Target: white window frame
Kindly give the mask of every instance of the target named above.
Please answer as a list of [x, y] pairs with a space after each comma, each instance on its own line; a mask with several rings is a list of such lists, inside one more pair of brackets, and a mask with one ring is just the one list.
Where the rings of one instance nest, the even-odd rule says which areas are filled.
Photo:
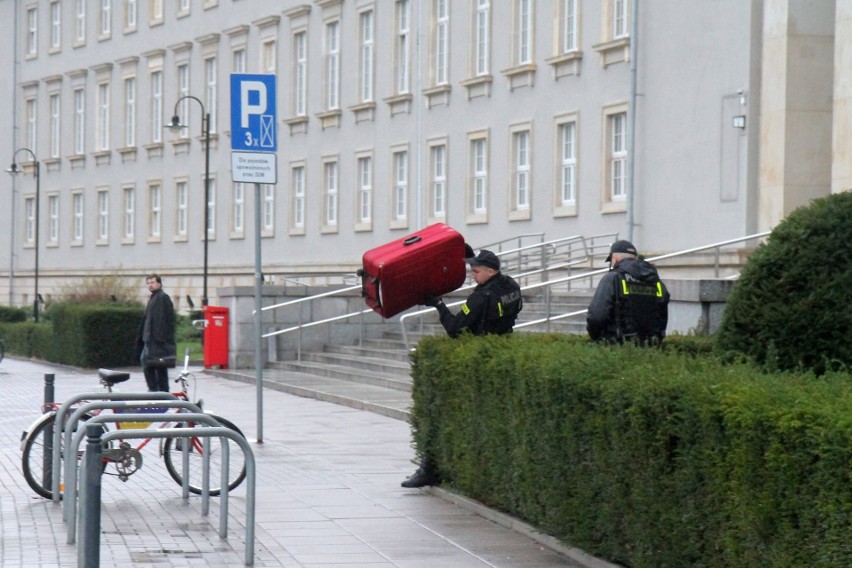
[[626, 201], [627, 185], [626, 171], [628, 155], [626, 143], [627, 139], [627, 111], [609, 113], [606, 120], [607, 130], [607, 150], [606, 154], [607, 164], [607, 195], [609, 202]]
[[490, 32], [491, 20], [491, 13], [490, 0], [475, 0], [474, 29], [473, 38], [473, 64], [474, 76], [479, 77], [489, 75], [491, 71], [490, 53], [491, 49], [491, 36]]
[[59, 200], [59, 194], [50, 194], [48, 197], [48, 214], [49, 218], [48, 233], [48, 245], [57, 245], [59, 240], [59, 225], [60, 221]]
[[[206, 210], [208, 215], [207, 238], [208, 240], [215, 240], [216, 236], [216, 225], [215, 221], [217, 216], [216, 213], [217, 195], [216, 178], [211, 174], [208, 179], [209, 189], [207, 193], [207, 203]], [[203, 238], [204, 231], [202, 227], [201, 233]], [[202, 188], [204, 182], [202, 176]]]
[[35, 218], [36, 200], [35, 196], [26, 196], [24, 200], [25, 220], [25, 241], [28, 246], [33, 246], [35, 241], [35, 232], [36, 222]]
[[37, 101], [35, 97], [25, 99], [26, 143], [26, 147], [27, 147], [37, 154], [38, 128], [37, 112], [38, 110]]
[[308, 70], [307, 47], [307, 31], [303, 30], [299, 30], [293, 34], [293, 112], [295, 116], [303, 117], [307, 115], [307, 83], [308, 79], [307, 74]]
[[179, 99], [183, 99], [179, 104], [179, 115], [181, 118], [181, 124], [186, 125], [179, 132], [179, 138], [186, 139], [189, 137], [189, 126], [190, 118], [189, 105], [190, 99], [186, 98], [189, 94], [190, 84], [190, 70], [188, 62], [183, 62], [177, 65], [178, 93]]
[[184, 17], [189, 15], [191, 10], [191, 4], [190, 0], [177, 0], [176, 5], [177, 13], [177, 17]]
[[577, 123], [575, 118], [557, 124], [557, 162], [558, 166], [557, 187], [557, 206], [561, 208], [577, 207]]
[[335, 156], [334, 158], [324, 158], [323, 163], [323, 221], [322, 226], [324, 232], [336, 231], [339, 215], [339, 164], [338, 160]]
[[189, 188], [187, 179], [175, 179], [175, 241], [184, 241], [188, 239], [189, 201]]
[[75, 12], [74, 17], [75, 25], [74, 32], [75, 32], [73, 45], [78, 46], [84, 45], [86, 41], [86, 0], [75, 0]]
[[360, 40], [359, 61], [359, 101], [362, 103], [374, 102], [375, 60], [375, 12], [371, 9], [363, 11], [359, 15], [359, 36]]
[[76, 244], [82, 244], [84, 235], [85, 209], [85, 202], [84, 193], [81, 191], [75, 191], [72, 195], [72, 212], [73, 216], [72, 231], [72, 241]]
[[231, 238], [243, 238], [245, 231], [245, 206], [246, 184], [239, 182], [234, 182], [232, 186], [231, 230]]
[[534, 33], [534, 0], [515, 0], [514, 28], [513, 33], [514, 44], [513, 55], [513, 64], [517, 66], [531, 64], [534, 58], [534, 44], [535, 40]]
[[38, 54], [38, 6], [29, 6], [26, 10], [26, 58], [35, 58]]
[[468, 134], [469, 152], [469, 189], [468, 212], [468, 222], [483, 222], [487, 220], [490, 181], [489, 176], [489, 143], [486, 131]]
[[149, 25], [158, 25], [163, 23], [164, 19], [164, 0], [149, 0]]
[[217, 132], [218, 96], [218, 60], [216, 56], [211, 56], [204, 59], [205, 85], [205, 94], [206, 98], [205, 109], [210, 118], [210, 123], [208, 127], [211, 134]]
[[109, 150], [110, 138], [110, 84], [107, 80], [98, 84], [97, 99], [96, 132], [96, 151], [105, 151]]
[[408, 226], [409, 186], [409, 152], [407, 147], [392, 149], [392, 157], [391, 161], [392, 167], [391, 218], [391, 228], [404, 228]]
[[264, 184], [262, 187], [262, 197], [261, 224], [262, 222], [261, 230], [262, 236], [269, 237], [274, 236], [275, 222], [275, 186], [271, 184]]
[[611, 39], [616, 40], [630, 36], [629, 17], [629, 4], [628, 0], [612, 0], [611, 27]]
[[340, 88], [340, 20], [334, 20], [325, 23], [325, 46], [326, 50], [325, 55], [325, 110], [339, 110]]
[[262, 73], [272, 74], [276, 74], [277, 68], [277, 43], [275, 39], [265, 39], [261, 44], [261, 56], [260, 65]]
[[49, 97], [50, 123], [50, 158], [59, 158], [61, 154], [61, 97], [59, 93], [51, 93]]
[[151, 91], [150, 95], [151, 99], [150, 113], [151, 141], [152, 144], [158, 144], [162, 142], [163, 130], [164, 126], [163, 121], [163, 73], [161, 69], [156, 69], [149, 72], [149, 78]]
[[410, 94], [410, 83], [411, 23], [410, 0], [395, 0], [395, 32], [394, 55], [394, 94]]
[[449, 0], [433, 0], [434, 20], [433, 52], [432, 56], [433, 64], [433, 77], [434, 85], [438, 86], [447, 85], [449, 82], [449, 69], [450, 61], [449, 57], [450, 41], [450, 4]]
[[579, 10], [578, 6], [579, 0], [561, 0], [559, 19], [560, 31], [560, 40], [559, 45], [560, 49], [560, 53], [569, 53], [579, 50]]
[[357, 156], [357, 179], [356, 230], [370, 230], [372, 221], [373, 183], [373, 157], [371, 153], [366, 153]]
[[98, 218], [98, 227], [97, 240], [98, 244], [104, 244], [108, 242], [109, 238], [109, 189], [97, 189], [97, 196]]
[[148, 241], [158, 241], [162, 238], [162, 185], [159, 183], [150, 183], [148, 186]]
[[122, 191], [123, 199], [123, 226], [122, 228], [123, 242], [128, 243], [132, 243], [135, 238], [135, 206], [136, 194], [134, 186], [125, 186]]
[[50, 2], [50, 51], [55, 52], [61, 50], [61, 36], [62, 24], [61, 5], [60, 1], [57, 0]]
[[431, 144], [429, 152], [430, 154], [429, 162], [430, 172], [430, 191], [431, 219], [445, 219], [447, 210], [447, 170], [448, 148], [446, 140]]
[[136, 124], [137, 120], [136, 103], [137, 93], [135, 76], [124, 77], [124, 102], [125, 106], [124, 129], [124, 147], [131, 148], [136, 146]]
[[101, 3], [99, 15], [100, 27], [98, 39], [102, 40], [110, 37], [112, 28], [112, 0], [101, 0]]
[[510, 181], [511, 185], [510, 192], [511, 197], [510, 212], [510, 219], [516, 219], [521, 218], [528, 219], [531, 206], [532, 176], [532, 127], [528, 124], [513, 126], [511, 132], [511, 153], [510, 158], [511, 170]]
[[138, 25], [138, 4], [137, 0], [125, 0], [124, 4], [125, 8], [125, 15], [124, 19], [125, 29], [125, 33], [131, 32], [136, 30]]
[[240, 46], [233, 49], [231, 58], [232, 68], [232, 73], [242, 74], [246, 72], [247, 55], [245, 46]]
[[74, 100], [74, 154], [79, 156], [85, 154], [85, 133], [86, 119], [85, 96], [85, 89], [82, 87], [74, 90], [73, 94]]
[[305, 230], [306, 210], [306, 166], [304, 162], [300, 162], [291, 164], [290, 173], [290, 180], [292, 209], [290, 234], [304, 234]]

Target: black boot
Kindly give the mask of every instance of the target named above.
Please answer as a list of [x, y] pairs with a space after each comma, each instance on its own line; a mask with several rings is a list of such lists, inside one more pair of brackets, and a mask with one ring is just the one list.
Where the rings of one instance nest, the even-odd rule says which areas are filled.
[[407, 479], [401, 483], [401, 486], [405, 488], [419, 488], [427, 486], [436, 485], [438, 481], [437, 476], [430, 460], [424, 459], [417, 471]]

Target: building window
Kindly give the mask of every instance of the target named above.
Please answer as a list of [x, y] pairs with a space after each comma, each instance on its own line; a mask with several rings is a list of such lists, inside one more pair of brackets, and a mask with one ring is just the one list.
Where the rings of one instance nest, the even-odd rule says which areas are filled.
[[86, 0], [75, 0], [75, 13], [74, 17], [75, 23], [75, 45], [81, 45], [85, 43], [86, 37]]
[[246, 53], [245, 48], [241, 47], [233, 50], [232, 55], [232, 72], [237, 74], [241, 74], [246, 72]]
[[162, 211], [161, 198], [161, 186], [158, 184], [153, 184], [149, 186], [149, 237], [155, 240], [159, 240], [161, 233], [161, 226], [162, 220], [161, 215]]
[[447, 149], [445, 144], [433, 145], [430, 150], [430, 170], [431, 174], [430, 187], [430, 199], [432, 207], [431, 215], [435, 218], [443, 218], [446, 214], [447, 173], [446, 169]]
[[232, 232], [234, 237], [242, 237], [244, 233], [245, 219], [245, 184], [236, 182], [232, 187]]
[[533, 0], [515, 0], [514, 37], [515, 42], [514, 57], [514, 65], [523, 65], [532, 63], [533, 57], [533, 45], [534, 41], [533, 34]]
[[629, 36], [628, 17], [628, 0], [612, 0], [611, 27], [612, 39], [617, 39]]
[[372, 10], [361, 12], [359, 19], [360, 46], [359, 69], [359, 98], [361, 103], [372, 102], [374, 98], [373, 87], [374, 89], [374, 14]]
[[35, 153], [37, 153], [37, 105], [35, 97], [25, 100], [26, 143], [27, 147], [31, 149]]
[[576, 122], [571, 121], [558, 125], [557, 156], [559, 157], [558, 194], [557, 205], [564, 207], [573, 206], [576, 202]]
[[433, 50], [432, 58], [433, 60], [433, 79], [435, 85], [446, 85], [449, 81], [449, 0], [434, 0], [434, 27]]
[[397, 0], [396, 5], [396, 36], [394, 58], [395, 94], [405, 94], [409, 93], [410, 60], [411, 40], [410, 36], [411, 32], [410, 27], [410, 4], [409, 0]]
[[100, 32], [99, 39], [105, 39], [111, 36], [111, 21], [112, 15], [111, 10], [112, 0], [101, 0], [100, 19]]
[[306, 106], [307, 98], [307, 43], [306, 32], [302, 31], [294, 34], [293, 39], [294, 50], [293, 53], [293, 87], [294, 91], [293, 95], [294, 115], [299, 116], [305, 116], [307, 112]]
[[337, 21], [326, 23], [326, 53], [325, 57], [326, 67], [325, 88], [326, 100], [325, 102], [326, 110], [337, 110], [339, 106], [340, 64], [340, 23]]
[[58, 51], [61, 47], [61, 5], [59, 1], [54, 1], [50, 3], [50, 47], [51, 51]]
[[124, 79], [125, 111], [125, 136], [124, 145], [129, 148], [136, 146], [136, 81], [135, 77], [129, 77]]
[[305, 225], [305, 167], [300, 165], [292, 167], [291, 172], [292, 210], [292, 228], [303, 232]]
[[607, 116], [607, 123], [608, 145], [607, 151], [608, 171], [608, 196], [610, 201], [623, 201], [626, 197], [626, 171], [627, 159], [626, 136], [627, 121], [626, 112], [618, 112]]
[[59, 195], [50, 195], [48, 198], [48, 211], [49, 217], [48, 238], [48, 242], [54, 245], [58, 244], [59, 236]]
[[138, 6], [137, 0], [125, 0], [125, 18], [124, 22], [125, 26], [125, 31], [128, 32], [136, 30], [137, 26]]
[[85, 111], [85, 90], [81, 88], [74, 90], [74, 155], [81, 155], [85, 153], [85, 126], [86, 122]]
[[75, 243], [80, 244], [83, 242], [84, 228], [84, 195], [80, 191], [72, 195], [73, 214], [72, 235], [72, 239]]
[[277, 66], [276, 55], [276, 42], [273, 40], [266, 40], [261, 46], [261, 69], [262, 73], [275, 74]]
[[37, 56], [38, 44], [38, 14], [37, 7], [34, 6], [27, 9], [26, 13], [27, 25], [26, 41], [27, 57], [33, 57]]
[[392, 160], [393, 168], [392, 219], [397, 222], [407, 222], [408, 192], [408, 151], [397, 151], [393, 153]]
[[26, 220], [25, 225], [25, 237], [26, 243], [30, 245], [34, 244], [35, 238], [35, 229], [36, 225], [35, 218], [35, 212], [36, 204], [35, 197], [27, 197], [25, 200], [25, 216]]
[[178, 17], [181, 17], [189, 15], [191, 6], [190, 4], [190, 0], [178, 0], [177, 5], [177, 13]]
[[488, 75], [490, 72], [490, 0], [476, 0], [476, 7], [474, 31], [474, 70], [476, 76]]
[[274, 213], [274, 208], [275, 186], [270, 184], [263, 184], [263, 191], [262, 218], [262, 231], [265, 236], [274, 236], [274, 222], [275, 218]]
[[528, 210], [530, 206], [531, 148], [531, 138], [529, 130], [517, 130], [512, 133], [512, 165], [511, 188], [513, 199], [512, 205], [514, 211]]
[[189, 65], [185, 63], [177, 66], [178, 90], [179, 98], [183, 98], [179, 104], [179, 114], [181, 117], [181, 124], [186, 125], [180, 129], [179, 136], [182, 140], [188, 138], [189, 134], [189, 104], [190, 100], [186, 98], [189, 94], [189, 83], [190, 79], [189, 72]]
[[338, 165], [337, 161], [326, 161], [323, 166], [324, 200], [324, 226], [327, 228], [332, 227], [336, 227], [338, 216]]
[[373, 180], [373, 172], [372, 157], [368, 156], [358, 158], [358, 221], [362, 224], [370, 224], [372, 220], [372, 202]]
[[163, 78], [162, 71], [159, 70], [150, 72], [151, 107], [150, 105], [151, 121], [151, 143], [157, 144], [162, 142], [163, 116]]
[[49, 100], [50, 112], [50, 154], [51, 158], [60, 158], [61, 127], [61, 111], [60, 96], [58, 93], [50, 94]]
[[109, 83], [102, 83], [98, 85], [98, 97], [97, 106], [98, 110], [96, 124], [96, 150], [101, 151], [105, 151], [109, 149], [110, 113], [110, 87]]
[[186, 181], [177, 181], [175, 188], [176, 210], [176, 220], [175, 229], [177, 240], [186, 240], [188, 231], [187, 229], [188, 223], [188, 187]]
[[97, 193], [98, 215], [98, 241], [103, 242], [101, 243], [108, 241], [109, 231], [109, 194], [108, 190], [99, 190]]
[[477, 137], [470, 140], [469, 168], [470, 182], [470, 195], [469, 214], [473, 216], [483, 215], [487, 212], [488, 192], [489, 183], [488, 176], [488, 153], [487, 138], [483, 137]]
[[216, 233], [216, 227], [215, 223], [216, 215], [216, 179], [210, 176], [208, 183], [209, 190], [207, 193], [208, 198], [207, 203], [207, 212], [208, 216], [207, 227], [207, 236], [208, 240], [215, 239]]
[[210, 117], [210, 124], [208, 124], [209, 131], [213, 133], [217, 132], [217, 126], [218, 88], [217, 84], [218, 80], [218, 72], [217, 59], [214, 57], [210, 57], [204, 60], [205, 78], [205, 85], [206, 103], [205, 108]]
[[562, 0], [562, 8], [560, 16], [560, 46], [562, 54], [578, 50], [578, 0]]
[[123, 234], [125, 241], [133, 241], [135, 234], [135, 188], [131, 187], [125, 187], [123, 191], [123, 199], [124, 197], [123, 209], [124, 213], [123, 218]]
[[155, 25], [162, 24], [164, 17], [163, 0], [149, 0], [149, 21], [150, 25]]

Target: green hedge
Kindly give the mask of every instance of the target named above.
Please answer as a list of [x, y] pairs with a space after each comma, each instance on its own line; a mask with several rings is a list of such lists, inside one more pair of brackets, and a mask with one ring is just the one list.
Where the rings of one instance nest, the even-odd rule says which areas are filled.
[[667, 349], [608, 348], [575, 338], [556, 335], [515, 334], [508, 337], [425, 338], [412, 356], [414, 382], [412, 424], [417, 453], [433, 455], [446, 486], [530, 522], [544, 531], [600, 557], [634, 567], [808, 567], [852, 565], [852, 482], [852, 383], [848, 374], [766, 376], [748, 365], [724, 365], [674, 341]]
[[50, 309], [53, 326], [53, 343], [51, 360], [71, 365], [89, 368], [117, 366], [130, 366], [138, 364], [135, 358], [135, 340], [143, 310], [142, 306], [117, 304], [113, 305], [68, 303], [52, 305]]
[[0, 322], [7, 322], [11, 323], [18, 322], [22, 322], [26, 321], [30, 313], [25, 309], [5, 306], [0, 306]]

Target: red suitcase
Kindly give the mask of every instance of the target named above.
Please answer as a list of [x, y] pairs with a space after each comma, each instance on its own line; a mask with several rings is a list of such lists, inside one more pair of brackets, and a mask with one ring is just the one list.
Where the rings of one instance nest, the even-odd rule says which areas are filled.
[[464, 237], [446, 224], [437, 223], [403, 238], [365, 252], [363, 256], [363, 269], [359, 271], [362, 279], [362, 295], [369, 306], [385, 318], [391, 317], [409, 308], [422, 303], [426, 296], [441, 296], [458, 288], [464, 283], [466, 275]]

